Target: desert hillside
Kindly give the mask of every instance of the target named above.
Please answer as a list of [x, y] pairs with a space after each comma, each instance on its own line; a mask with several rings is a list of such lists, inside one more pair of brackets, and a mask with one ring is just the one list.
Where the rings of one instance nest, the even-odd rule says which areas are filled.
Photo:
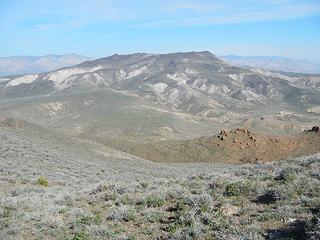
[[226, 0], [65, 0], [0, 0], [0, 240], [320, 240], [320, 0]]
[[260, 163], [286, 159], [289, 157], [294, 157], [314, 154], [320, 151], [320, 133], [317, 126], [311, 129], [292, 136], [275, 136], [259, 134], [254, 133], [247, 129], [240, 128], [232, 130], [223, 130], [217, 135], [209, 137], [202, 137], [188, 140], [174, 141], [170, 140], [164, 141], [149, 141], [142, 143], [129, 141], [125, 139], [110, 139], [100, 138], [96, 139], [103, 144], [120, 150], [152, 161], [161, 162], [202, 162], [225, 163], [241, 164], [246, 163]]
[[320, 184], [319, 173], [320, 156], [318, 155], [265, 164], [253, 164], [237, 165], [196, 163], [182, 164], [157, 164], [111, 149], [90, 141], [69, 137], [27, 122], [10, 119], [0, 124], [0, 239], [68, 239], [72, 240], [107, 239], [293, 239], [316, 239], [319, 235], [319, 202]]
[[187, 53], [114, 55], [49, 72], [0, 78], [0, 239], [28, 239], [81, 240], [114, 239], [120, 240], [139, 239], [145, 240], [204, 239], [319, 239], [319, 183], [320, 146], [319, 121], [320, 107], [319, 79], [318, 75], [286, 73], [232, 66], [209, 52], [191, 52]]

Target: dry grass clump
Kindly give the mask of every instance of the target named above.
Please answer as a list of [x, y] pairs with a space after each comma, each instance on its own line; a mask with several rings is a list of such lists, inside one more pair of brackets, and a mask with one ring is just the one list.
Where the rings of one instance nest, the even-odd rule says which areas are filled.
[[38, 185], [44, 186], [47, 187], [49, 183], [46, 177], [42, 176], [41, 176], [39, 177], [38, 177], [37, 181]]

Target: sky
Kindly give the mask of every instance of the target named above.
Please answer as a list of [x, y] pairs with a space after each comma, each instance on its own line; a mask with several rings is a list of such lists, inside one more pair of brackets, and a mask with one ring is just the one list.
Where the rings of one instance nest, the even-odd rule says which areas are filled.
[[301, 59], [305, 59], [320, 63], [320, 0], [170, 0], [44, 0], [0, 0], [0, 56], [62, 54], [75, 53], [93, 57], [107, 56], [115, 53], [122, 54], [137, 52], [162, 53], [185, 51], [193, 51], [208, 50], [217, 55], [268, 56], [280, 56]]

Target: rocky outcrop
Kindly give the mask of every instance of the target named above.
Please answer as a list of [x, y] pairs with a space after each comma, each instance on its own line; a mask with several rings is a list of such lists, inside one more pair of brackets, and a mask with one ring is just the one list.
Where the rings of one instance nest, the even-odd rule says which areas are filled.
[[310, 129], [305, 131], [305, 132], [314, 133], [320, 133], [320, 127], [318, 126], [314, 126]]
[[[119, 149], [146, 159], [158, 162], [217, 162], [241, 164], [244, 163], [258, 163], [286, 159], [291, 156], [300, 156], [320, 152], [320, 138], [318, 134], [299, 134], [291, 137], [269, 136], [262, 134], [257, 134], [245, 128], [239, 128], [232, 130], [222, 129], [218, 135], [209, 137], [202, 137], [188, 140], [176, 141], [162, 141], [148, 142], [148, 144], [136, 145], [132, 145], [128, 147], [119, 146]], [[318, 128], [314, 127], [312, 132], [319, 132]], [[112, 146], [116, 148], [117, 146]]]
[[23, 128], [25, 124], [25, 122], [21, 120], [13, 118], [5, 118], [4, 120], [0, 120], [0, 125], [9, 127], [14, 128]]

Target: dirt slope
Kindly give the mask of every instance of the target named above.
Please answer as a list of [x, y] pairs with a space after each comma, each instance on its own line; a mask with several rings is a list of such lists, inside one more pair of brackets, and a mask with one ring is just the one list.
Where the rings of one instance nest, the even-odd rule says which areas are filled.
[[206, 162], [243, 163], [270, 162], [269, 161], [285, 159], [292, 156], [299, 156], [316, 153], [320, 151], [320, 132], [315, 128], [312, 130], [303, 132], [292, 137], [276, 137], [253, 133], [249, 130], [239, 128], [231, 131], [223, 130], [218, 135], [209, 137], [202, 137], [189, 140], [177, 141], [165, 141], [155, 142], [151, 141], [146, 143], [138, 144], [140, 143], [127, 142], [120, 140], [104, 140], [103, 143], [107, 145], [146, 159], [158, 162]]

